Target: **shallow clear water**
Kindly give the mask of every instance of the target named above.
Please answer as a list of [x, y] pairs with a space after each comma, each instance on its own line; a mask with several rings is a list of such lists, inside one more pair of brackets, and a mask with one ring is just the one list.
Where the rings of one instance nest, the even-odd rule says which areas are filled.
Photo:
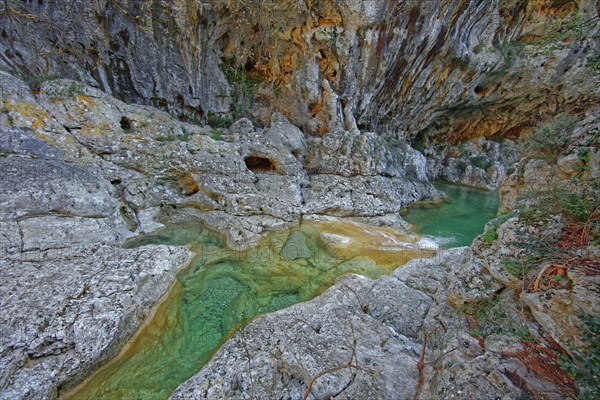
[[483, 232], [485, 224], [496, 216], [499, 204], [499, 196], [497, 191], [484, 191], [461, 186], [439, 183], [435, 183], [436, 188], [446, 193], [447, 197], [440, 203], [418, 203], [409, 207], [402, 213], [402, 217], [408, 222], [415, 226], [417, 232], [426, 235], [434, 236], [439, 244], [445, 247], [456, 247], [470, 245], [475, 237]]
[[390, 229], [338, 222], [305, 223], [291, 230], [274, 232], [253, 249], [240, 252], [226, 249], [220, 236], [198, 225], [190, 224], [168, 227], [155, 235], [139, 239], [130, 245], [163, 244], [188, 245], [197, 255], [188, 268], [180, 273], [174, 288], [157, 309], [155, 314], [117, 358], [99, 371], [67, 398], [72, 399], [166, 399], [178, 385], [200, 370], [226, 338], [238, 327], [258, 314], [275, 311], [314, 297], [331, 285], [339, 275], [352, 272], [375, 278], [389, 272], [413, 258], [433, 255], [434, 251], [426, 249], [412, 237], [403, 236]]

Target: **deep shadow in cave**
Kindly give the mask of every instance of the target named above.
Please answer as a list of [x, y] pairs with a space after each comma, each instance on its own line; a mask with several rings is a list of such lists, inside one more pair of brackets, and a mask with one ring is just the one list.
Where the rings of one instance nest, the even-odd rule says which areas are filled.
[[275, 164], [269, 159], [265, 157], [255, 156], [249, 156], [244, 159], [246, 166], [250, 171], [255, 172], [275, 171]]

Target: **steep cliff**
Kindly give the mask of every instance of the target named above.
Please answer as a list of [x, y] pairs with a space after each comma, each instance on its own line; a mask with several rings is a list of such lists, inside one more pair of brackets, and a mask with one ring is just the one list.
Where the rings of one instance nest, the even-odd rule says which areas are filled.
[[[346, 0], [175, 0], [112, 0], [28, 1], [4, 0], [0, 6], [0, 180], [4, 189], [0, 195], [0, 309], [0, 398], [53, 398], [82, 380], [123, 346], [174, 280], [190, 255], [184, 248], [156, 246], [124, 250], [125, 239], [159, 229], [164, 224], [193, 218], [225, 234], [230, 247], [248, 248], [269, 230], [292, 226], [304, 218], [336, 217], [404, 227], [397, 212], [410, 202], [438, 197], [428, 178], [501, 189], [504, 210], [513, 212], [493, 222], [471, 248], [452, 251], [433, 261], [416, 262], [377, 282], [350, 276], [315, 301], [256, 320], [224, 346], [213, 361], [175, 393], [175, 398], [221, 395], [344, 395], [380, 398], [409, 397], [420, 388], [422, 397], [483, 398], [496, 389], [509, 398], [545, 391], [555, 398], [577, 395], [572, 379], [555, 369], [527, 369], [533, 353], [553, 350], [550, 338], [566, 347], [578, 334], [558, 325], [585, 324], [576, 309], [598, 315], [593, 296], [598, 276], [597, 199], [589, 194], [598, 192], [599, 4], [594, 0], [442, 0], [438, 1]], [[525, 155], [511, 139], [531, 133], [533, 153]], [[519, 305], [519, 321], [507, 321], [505, 305]], [[227, 369], [232, 359], [244, 366], [251, 351], [250, 369]], [[501, 322], [490, 325], [482, 317], [502, 313]], [[533, 245], [536, 251], [554, 257], [528, 259]], [[579, 367], [578, 353], [559, 351]], [[274, 378], [260, 386], [254, 376], [258, 373]], [[570, 129], [557, 123], [564, 117], [574, 121]], [[245, 334], [258, 339], [243, 349]], [[556, 142], [545, 140], [548, 132], [560, 135]], [[556, 361], [538, 357], [533, 361], [545, 365]], [[228, 381], [213, 378], [222, 372]]]
[[560, 112], [576, 112], [597, 101], [598, 78], [590, 72], [598, 69], [598, 6], [595, 0], [566, 1], [562, 0], [495, 1], [447, 0], [438, 2], [377, 0], [241, 1], [224, 0], [196, 1], [51, 1], [21, 2], [13, 0], [2, 2], [1, 24], [0, 65], [29, 80], [32, 86], [49, 76], [69, 77], [91, 83], [121, 99], [158, 106], [184, 118], [225, 124], [242, 116], [251, 116], [265, 126], [275, 110], [309, 133], [321, 134], [343, 128], [347, 130], [366, 129], [403, 137], [434, 136], [457, 142], [478, 136], [517, 135], [528, 131], [542, 119]]

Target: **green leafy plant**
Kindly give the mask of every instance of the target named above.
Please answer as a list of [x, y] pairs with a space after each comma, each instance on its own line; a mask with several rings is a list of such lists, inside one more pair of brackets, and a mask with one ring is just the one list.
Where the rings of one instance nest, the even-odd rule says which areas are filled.
[[542, 125], [535, 131], [524, 138], [519, 143], [519, 148], [522, 155], [531, 157], [544, 159], [552, 162], [557, 160], [560, 153], [566, 146], [575, 127], [577, 121], [576, 118], [562, 114], [558, 114], [551, 122]]
[[528, 207], [522, 206], [518, 211], [519, 220], [527, 225], [533, 225], [538, 222], [543, 218], [543, 214], [538, 208], [534, 207]]
[[480, 168], [486, 170], [494, 165], [494, 161], [489, 159], [487, 156], [483, 155], [478, 155], [476, 156], [470, 157], [469, 160], [474, 167]]
[[521, 259], [517, 259], [507, 258], [502, 259], [501, 263], [507, 271], [516, 277], [522, 277], [525, 275], [537, 265], [540, 263], [541, 255], [537, 253], [533, 253], [528, 255]]
[[510, 63], [521, 53], [525, 45], [525, 43], [521, 41], [506, 41], [501, 44], [499, 49], [503, 56], [506, 61]]
[[600, 54], [595, 54], [597, 55], [591, 56], [588, 58], [586, 66], [594, 71], [595, 74], [600, 74]]
[[569, 345], [573, 359], [564, 356], [560, 362], [561, 367], [573, 377], [580, 391], [579, 396], [579, 400], [591, 400], [600, 398], [600, 315], [583, 314], [579, 316], [581, 323], [579, 337], [583, 345], [579, 346], [571, 343]]
[[476, 54], [480, 53], [483, 50], [484, 46], [484, 42], [479, 42], [475, 47], [474, 45], [473, 52]]
[[[252, 107], [256, 89], [265, 79], [254, 71], [247, 71], [245, 68], [237, 66], [234, 59], [224, 59], [220, 65], [220, 68], [229, 84], [232, 88], [231, 121], [234, 121], [240, 118], [248, 115], [248, 110]], [[209, 124], [214, 127], [225, 127], [223, 123], [230, 120], [214, 120], [215, 125], [211, 124], [210, 115], [208, 115]]]
[[472, 329], [470, 330], [469, 331], [469, 335], [470, 335], [476, 338], [481, 337], [482, 337], [481, 331], [477, 329]]
[[542, 199], [542, 205], [551, 211], [562, 214], [566, 218], [573, 221], [582, 222], [587, 222], [591, 215], [600, 205], [600, 194], [597, 186], [593, 186], [583, 191], [576, 193], [563, 185], [559, 185], [555, 187], [551, 187], [548, 191], [536, 194]]
[[44, 82], [53, 80], [58, 79], [59, 75], [55, 74], [42, 73], [35, 77], [32, 84], [34, 90], [35, 89], [39, 89]]
[[219, 130], [214, 129], [212, 130], [211, 131], [211, 138], [214, 140], [223, 140], [222, 132]]
[[494, 242], [498, 237], [498, 233], [493, 230], [486, 230], [482, 235], [482, 239], [486, 244], [490, 244]]
[[468, 332], [471, 336], [484, 339], [493, 334], [502, 334], [517, 337], [525, 341], [535, 341], [523, 317], [510, 301], [499, 296], [483, 299], [476, 303], [469, 303], [462, 311], [473, 317], [477, 325]]
[[497, 229], [505, 222], [509, 219], [514, 216], [513, 212], [500, 213], [495, 219], [494, 219], [486, 224], [486, 228], [484, 232], [481, 236], [481, 240], [487, 244], [491, 244], [498, 238]]
[[578, 178], [582, 178], [585, 172], [590, 170], [591, 168], [589, 164], [590, 162], [590, 148], [588, 147], [580, 147], [577, 153], [580, 163], [581, 164], [577, 166], [577, 174]]
[[233, 118], [220, 115], [217, 114], [211, 111], [207, 113], [207, 121], [210, 126], [214, 128], [227, 128], [232, 125], [233, 121], [234, 122]]

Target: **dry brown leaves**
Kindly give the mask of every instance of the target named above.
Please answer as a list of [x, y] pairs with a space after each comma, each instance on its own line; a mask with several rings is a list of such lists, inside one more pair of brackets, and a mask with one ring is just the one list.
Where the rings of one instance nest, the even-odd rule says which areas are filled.
[[[567, 397], [575, 399], [577, 396], [577, 390], [574, 384], [574, 379], [569, 376], [567, 372], [561, 369], [558, 359], [561, 354], [566, 356], [567, 354], [561, 346], [552, 339], [544, 336], [543, 341], [533, 343], [527, 342], [523, 342], [523, 350], [505, 354], [507, 356], [519, 360], [529, 371], [534, 373], [539, 378], [548, 381], [550, 385], [555, 385], [557, 389]], [[540, 389], [528, 384], [526, 377], [521, 376], [517, 371], [507, 371], [505, 372], [509, 379], [529, 396], [535, 399], [545, 399], [544, 393], [539, 392]]]

